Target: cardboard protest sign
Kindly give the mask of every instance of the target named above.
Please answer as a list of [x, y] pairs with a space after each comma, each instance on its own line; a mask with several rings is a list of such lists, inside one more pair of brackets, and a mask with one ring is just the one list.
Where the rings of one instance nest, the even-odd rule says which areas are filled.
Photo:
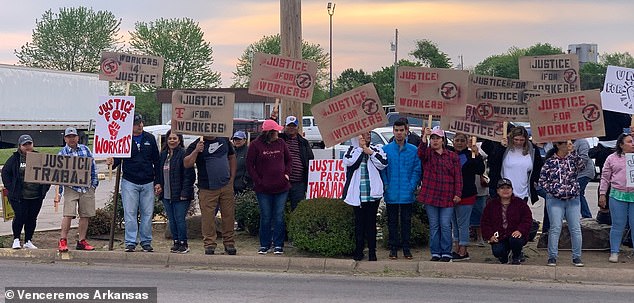
[[179, 134], [186, 134], [203, 136], [226, 137], [231, 137], [233, 130], [233, 119], [235, 96], [233, 93], [188, 91], [181, 90], [174, 90], [172, 96], [172, 119], [171, 126], [173, 131]]
[[601, 104], [600, 96], [598, 90], [591, 90], [572, 93], [551, 95], [535, 97], [529, 104], [529, 113], [532, 132], [532, 137], [534, 142], [546, 142], [563, 141], [571, 139], [593, 137], [597, 137], [605, 135], [604, 121]]
[[71, 186], [87, 187], [91, 186], [91, 169], [93, 158], [85, 157], [57, 155], [42, 153], [37, 153], [29, 152], [26, 157], [25, 182], [45, 184], [53, 184]]
[[530, 56], [520, 57], [519, 64], [520, 80], [534, 81], [532, 89], [539, 91], [544, 91], [550, 94], [559, 94], [580, 91], [579, 60], [577, 54], [559, 54], [561, 55]]
[[469, 103], [476, 107], [475, 113], [479, 120], [492, 121], [529, 121], [527, 103], [530, 97], [541, 95], [541, 92], [529, 90], [532, 86], [532, 82], [514, 79], [476, 75], [470, 75], [470, 96]]
[[164, 59], [156, 56], [142, 55], [137, 55], [119, 52], [101, 52], [99, 80], [133, 83], [137, 84], [150, 85], [158, 87], [162, 86], [162, 81], [164, 65]]
[[129, 158], [131, 155], [132, 133], [135, 109], [135, 96], [99, 96], [94, 136], [93, 153], [94, 158], [118, 157]]
[[441, 128], [447, 130], [457, 133], [463, 133], [485, 139], [496, 141], [501, 141], [503, 138], [503, 122], [480, 120], [476, 111], [476, 107], [472, 105], [467, 105], [465, 115], [465, 117], [455, 117], [445, 116], [441, 117]]
[[634, 69], [612, 66], [608, 66], [605, 78], [603, 89], [601, 96], [603, 109], [621, 113], [634, 114]]
[[440, 115], [444, 113], [448, 114], [448, 110], [444, 109], [447, 105], [454, 104], [458, 108], [453, 108], [449, 111], [458, 112], [463, 112], [468, 98], [469, 75], [466, 71], [446, 69], [402, 66], [398, 66], [397, 82], [395, 106], [396, 111], [403, 113]]
[[252, 71], [248, 91], [250, 94], [274, 97], [310, 104], [312, 101], [313, 91], [315, 86], [318, 67], [317, 63], [313, 61], [297, 59], [276, 55], [261, 53], [255, 53], [252, 65]]
[[634, 153], [627, 153], [625, 154], [626, 164], [626, 187], [630, 188], [634, 187]]
[[341, 159], [324, 159], [320, 160], [309, 160], [308, 183], [306, 197], [307, 199], [322, 198], [331, 198], [340, 199], [342, 196], [346, 178], [345, 173], [345, 168]]
[[385, 126], [387, 122], [386, 114], [382, 108], [381, 103], [373, 83], [369, 83], [319, 103], [311, 108], [311, 111], [316, 120], [325, 145], [330, 147], [354, 137], [360, 134], [368, 132], [377, 127]]

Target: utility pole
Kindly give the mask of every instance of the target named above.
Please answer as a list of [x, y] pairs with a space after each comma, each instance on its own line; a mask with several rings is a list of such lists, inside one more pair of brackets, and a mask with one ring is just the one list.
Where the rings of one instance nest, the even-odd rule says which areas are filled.
[[336, 4], [331, 2], [328, 2], [327, 7], [327, 9], [329, 17], [329, 25], [330, 23], [329, 32], [329, 59], [330, 71], [329, 76], [330, 74], [329, 89], [329, 97], [332, 98], [333, 96], [333, 89], [332, 68], [332, 22]]
[[396, 104], [397, 86], [397, 79], [398, 59], [398, 29], [395, 29], [395, 42], [391, 45], [394, 52], [394, 83], [393, 88], [394, 86], [393, 102], [394, 106]]
[[[301, 0], [280, 0], [280, 4], [281, 20], [280, 24], [281, 46], [281, 55], [297, 59], [302, 59], [302, 37], [301, 14]], [[301, 102], [282, 99], [282, 104], [279, 115], [279, 119], [280, 125], [284, 125], [286, 117], [290, 115], [297, 117], [299, 130], [301, 131], [302, 123], [303, 107]]]

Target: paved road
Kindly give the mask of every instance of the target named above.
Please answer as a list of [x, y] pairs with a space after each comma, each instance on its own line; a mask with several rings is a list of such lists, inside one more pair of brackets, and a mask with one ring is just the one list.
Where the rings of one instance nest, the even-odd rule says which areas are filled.
[[626, 286], [594, 285], [537, 282], [432, 278], [347, 276], [316, 274], [266, 273], [199, 270], [159, 266], [135, 267], [109, 267], [97, 265], [91, 266], [68, 263], [40, 264], [21, 261], [0, 260], [0, 287], [23, 286], [46, 286], [55, 287], [75, 285], [85, 287], [95, 286], [106, 287], [126, 286], [135, 287], [158, 287], [159, 302], [347, 302], [553, 302], [563, 303], [596, 302], [630, 302], [634, 294], [634, 288]]

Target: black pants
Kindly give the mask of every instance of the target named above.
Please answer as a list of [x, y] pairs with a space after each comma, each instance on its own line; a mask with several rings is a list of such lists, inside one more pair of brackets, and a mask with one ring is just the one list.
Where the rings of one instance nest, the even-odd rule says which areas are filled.
[[[413, 204], [409, 203], [407, 204], [386, 204], [388, 220], [389, 244], [391, 250], [396, 250], [400, 248], [406, 250], [410, 248], [411, 220]], [[400, 218], [400, 242], [399, 239], [399, 216]]]
[[15, 214], [15, 216], [12, 222], [12, 227], [14, 239], [19, 238], [24, 226], [25, 236], [24, 241], [26, 242], [32, 239], [36, 226], [37, 218], [42, 206], [43, 199], [21, 199], [23, 200], [10, 202]]
[[500, 241], [498, 243], [492, 244], [492, 252], [495, 257], [499, 259], [501, 263], [508, 263], [508, 258], [509, 252], [512, 251], [512, 259], [521, 259], [521, 252], [525, 241], [521, 238], [516, 238], [510, 237]]
[[376, 251], [376, 218], [379, 204], [379, 200], [371, 202], [362, 202], [360, 206], [354, 206], [353, 208], [355, 223], [355, 254], [361, 255], [365, 245], [365, 241], [367, 240], [369, 252]]
[[292, 211], [296, 210], [295, 209], [298, 205], [300, 201], [305, 200], [306, 196], [307, 184], [306, 182], [292, 182], [291, 185], [291, 189], [289, 190], [288, 197], [289, 201], [290, 199], [291, 211]]

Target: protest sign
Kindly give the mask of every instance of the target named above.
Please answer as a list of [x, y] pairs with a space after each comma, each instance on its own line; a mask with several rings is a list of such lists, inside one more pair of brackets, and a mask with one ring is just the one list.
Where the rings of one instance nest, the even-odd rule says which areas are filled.
[[158, 87], [162, 86], [162, 79], [164, 64], [164, 59], [156, 56], [142, 55], [137, 55], [119, 52], [101, 52], [99, 80], [133, 83], [137, 84], [150, 85]]
[[[398, 66], [397, 83], [395, 106], [396, 110], [401, 113], [424, 114], [441, 115], [449, 112], [463, 112], [468, 98], [469, 75], [467, 71], [446, 69], [402, 66]], [[458, 106], [449, 110], [444, 108], [451, 104]]]
[[345, 183], [345, 170], [342, 159], [323, 159], [321, 160], [309, 160], [308, 183], [306, 195], [307, 199], [322, 198], [331, 198], [338, 199], [342, 198], [343, 190]]
[[621, 113], [634, 114], [634, 69], [612, 66], [608, 66], [605, 78], [604, 86], [601, 95], [603, 109]]
[[281, 98], [288, 100], [296, 101], [309, 104], [312, 102], [313, 91], [315, 86], [318, 67], [317, 63], [313, 61], [297, 59], [276, 55], [261, 53], [255, 53], [252, 65], [252, 71], [249, 84], [248, 93], [250, 94]]
[[93, 144], [93, 155], [95, 158], [118, 157], [129, 158], [131, 155], [132, 133], [135, 109], [135, 96], [100, 96], [98, 105], [97, 112]]
[[27, 182], [45, 184], [53, 184], [71, 186], [87, 187], [91, 186], [91, 169], [93, 158], [85, 157], [57, 155], [41, 153], [28, 152], [26, 158], [26, 164], [24, 181]]
[[561, 54], [559, 55], [531, 56], [520, 57], [519, 62], [519, 71], [521, 80], [534, 81], [532, 90], [543, 91], [549, 94], [559, 94], [580, 91], [579, 62], [577, 54]]
[[625, 154], [626, 164], [626, 187], [629, 188], [633, 188], [634, 186], [634, 153], [627, 153]]
[[476, 107], [472, 105], [467, 105], [465, 115], [465, 117], [455, 117], [445, 116], [441, 117], [441, 128], [458, 133], [463, 133], [485, 139], [496, 141], [501, 141], [503, 138], [503, 122], [481, 120], [476, 112]]
[[563, 141], [571, 139], [593, 137], [597, 137], [605, 135], [604, 121], [601, 104], [600, 96], [598, 90], [591, 90], [572, 93], [540, 96], [534, 98], [529, 104], [529, 113], [532, 132], [532, 137], [534, 142], [546, 142]]
[[541, 92], [529, 90], [532, 86], [532, 82], [514, 79], [476, 75], [471, 75], [470, 80], [470, 97], [469, 104], [476, 106], [475, 113], [480, 120], [491, 121], [529, 121], [527, 103], [530, 97], [541, 95]]
[[172, 96], [172, 120], [171, 124], [172, 130], [178, 134], [186, 134], [203, 136], [226, 137], [231, 137], [233, 130], [233, 119], [235, 96], [233, 93], [174, 90]]
[[316, 120], [325, 145], [330, 147], [354, 137], [360, 134], [368, 132], [377, 127], [385, 126], [387, 122], [386, 114], [382, 108], [381, 103], [373, 83], [369, 83], [322, 102], [312, 107], [311, 111]]

